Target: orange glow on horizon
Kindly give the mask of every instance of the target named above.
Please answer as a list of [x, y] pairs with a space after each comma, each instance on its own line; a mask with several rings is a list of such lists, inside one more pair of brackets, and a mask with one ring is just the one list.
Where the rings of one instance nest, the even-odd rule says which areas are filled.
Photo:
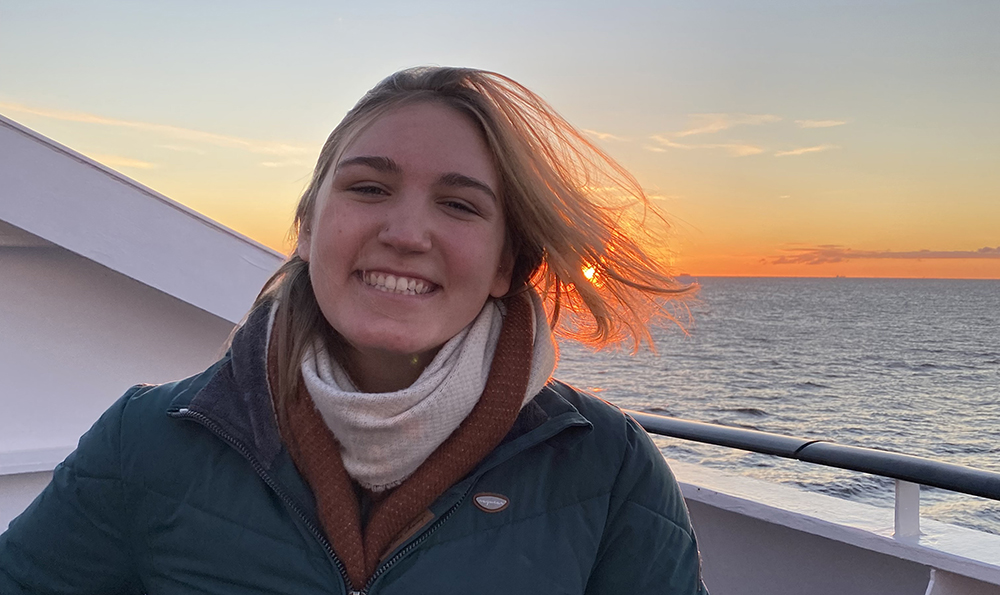
[[678, 259], [678, 264], [675, 270], [677, 275], [734, 277], [836, 277], [859, 278], [966, 279], [1000, 280], [1000, 259], [890, 259], [848, 260], [841, 262], [822, 264], [773, 264], [772, 259], [750, 254], [742, 255], [710, 255], [706, 256], [690, 255]]

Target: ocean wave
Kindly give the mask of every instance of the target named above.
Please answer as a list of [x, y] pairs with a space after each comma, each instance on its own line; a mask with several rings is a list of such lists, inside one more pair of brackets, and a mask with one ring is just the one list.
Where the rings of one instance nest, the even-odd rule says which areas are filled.
[[769, 413], [761, 409], [750, 407], [741, 407], [729, 408], [721, 407], [716, 410], [725, 413], [725, 412], [738, 413], [756, 416], [768, 416]]
[[798, 382], [793, 385], [796, 388], [809, 390], [818, 388], [821, 389], [828, 389], [832, 388], [831, 386], [816, 382], [810, 381], [803, 382]]
[[880, 501], [884, 500], [883, 496], [894, 488], [895, 483], [893, 479], [874, 475], [864, 475], [856, 477], [845, 478], [839, 481], [818, 483], [805, 482], [800, 480], [792, 481], [793, 484], [811, 491], [843, 499], [856, 500], [862, 499]]

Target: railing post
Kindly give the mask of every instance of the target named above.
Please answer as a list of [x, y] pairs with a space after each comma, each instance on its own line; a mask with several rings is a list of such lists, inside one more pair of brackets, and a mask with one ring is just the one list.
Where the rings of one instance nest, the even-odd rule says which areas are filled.
[[910, 541], [919, 539], [920, 534], [919, 519], [919, 497], [920, 485], [915, 483], [897, 479], [895, 485], [894, 538], [901, 540]]

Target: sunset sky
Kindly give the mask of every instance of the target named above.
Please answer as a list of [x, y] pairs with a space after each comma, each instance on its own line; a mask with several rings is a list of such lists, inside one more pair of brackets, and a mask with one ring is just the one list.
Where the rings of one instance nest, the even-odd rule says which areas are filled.
[[532, 88], [635, 175], [673, 223], [671, 245], [677, 273], [705, 275], [1000, 278], [1000, 2], [757, 1], [753, 2], [552, 2], [548, 1], [252, 2], [0, 1], [0, 113], [282, 252], [292, 211], [324, 138], [365, 90], [396, 69], [423, 64], [474, 66], [504, 73]]

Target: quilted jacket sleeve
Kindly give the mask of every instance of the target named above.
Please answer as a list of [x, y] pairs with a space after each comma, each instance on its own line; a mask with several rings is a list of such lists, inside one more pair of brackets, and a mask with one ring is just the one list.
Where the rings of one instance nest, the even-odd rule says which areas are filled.
[[142, 593], [143, 589], [134, 575], [128, 547], [128, 516], [123, 495], [120, 460], [120, 430], [122, 414], [130, 397], [142, 388], [136, 387], [114, 404], [81, 439], [76, 450], [55, 469], [52, 481], [23, 514], [12, 521], [8, 530], [0, 536], [0, 593], [7, 595], [34, 594], [119, 594]]
[[708, 595], [701, 578], [700, 557], [686, 507], [675, 479], [660, 453], [644, 430], [632, 419], [628, 417], [626, 450], [620, 471], [611, 495], [610, 508], [596, 563], [587, 586], [587, 595], [616, 593], [674, 595]]

